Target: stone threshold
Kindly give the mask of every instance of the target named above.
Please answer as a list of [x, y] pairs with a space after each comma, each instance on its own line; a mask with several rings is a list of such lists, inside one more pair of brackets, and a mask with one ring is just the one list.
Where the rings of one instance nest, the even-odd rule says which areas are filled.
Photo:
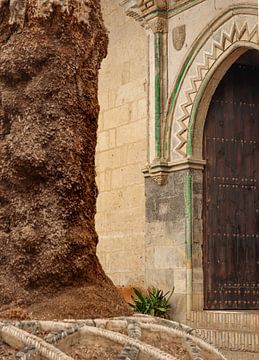
[[221, 349], [238, 352], [249, 352], [254, 353], [259, 360], [259, 312], [243, 311], [193, 311], [190, 316], [188, 323], [188, 325], [194, 328], [194, 333], [204, 338], [211, 343]]
[[238, 330], [255, 333], [259, 333], [259, 311], [193, 311], [190, 315], [189, 321], [188, 321], [190, 325], [196, 328], [203, 328], [217, 330]]

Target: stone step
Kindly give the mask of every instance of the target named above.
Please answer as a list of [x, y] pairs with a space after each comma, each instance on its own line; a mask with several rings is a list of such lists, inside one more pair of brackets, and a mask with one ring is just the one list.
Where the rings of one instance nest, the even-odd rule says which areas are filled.
[[202, 337], [220, 349], [229, 352], [229, 359], [244, 359], [248, 360], [259, 359], [259, 312], [215, 311], [201, 311], [199, 312], [192, 312], [188, 322], [188, 325], [195, 329], [194, 333]]
[[236, 331], [238, 330], [244, 332], [259, 333], [259, 311], [255, 312], [236, 311], [193, 311], [191, 314], [188, 322], [191, 327], [198, 328], [210, 329], [215, 330], [225, 330]]
[[244, 352], [226, 351], [222, 351], [222, 352], [228, 360], [258, 360], [258, 353]]
[[193, 333], [198, 336], [205, 339], [218, 348], [224, 350], [232, 351], [247, 352], [257, 353], [257, 357], [259, 360], [259, 333], [238, 331], [226, 331], [222, 330], [202, 329], [196, 329]]

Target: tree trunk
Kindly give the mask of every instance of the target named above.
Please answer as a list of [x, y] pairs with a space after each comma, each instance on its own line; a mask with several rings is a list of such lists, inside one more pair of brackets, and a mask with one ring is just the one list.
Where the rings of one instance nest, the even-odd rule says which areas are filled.
[[[110, 281], [104, 273], [96, 256], [97, 235], [95, 231], [94, 217], [96, 212], [95, 153], [97, 126], [99, 107], [97, 97], [98, 71], [107, 49], [107, 34], [103, 24], [99, 0], [9, 0], [0, 0], [0, 207], [0, 306], [17, 304], [28, 307], [42, 316], [68, 316], [79, 317], [89, 315], [87, 308], [99, 299], [91, 316], [107, 315], [101, 311], [104, 301], [107, 308], [111, 307], [115, 314], [128, 312], [126, 306]], [[74, 307], [83, 295], [85, 304]], [[59, 304], [66, 301], [66, 309]], [[35, 302], [42, 305], [35, 307]]]

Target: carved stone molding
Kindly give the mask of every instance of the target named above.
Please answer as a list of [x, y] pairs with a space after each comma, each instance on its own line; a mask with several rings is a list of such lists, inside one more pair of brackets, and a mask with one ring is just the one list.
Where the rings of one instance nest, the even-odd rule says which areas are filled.
[[124, 7], [125, 12], [127, 16], [131, 17], [137, 21], [143, 26], [147, 25], [147, 24], [143, 16], [142, 9], [141, 11], [140, 3], [143, 1], [135, 0], [124, 0], [120, 1], [120, 6]]
[[168, 180], [168, 174], [166, 173], [161, 173], [151, 176], [152, 180], [158, 184], [158, 185], [162, 186], [166, 184], [167, 184]]
[[168, 21], [166, 17], [160, 15], [160, 16], [155, 17], [150, 20], [149, 21], [149, 26], [153, 32], [154, 33], [163, 33], [167, 32], [168, 26]]
[[241, 14], [238, 22], [236, 17], [234, 17], [218, 28], [217, 32], [206, 41], [196, 56], [184, 78], [181, 86], [179, 89], [179, 95], [175, 104], [172, 117], [173, 117], [172, 132], [174, 137], [172, 145], [172, 150], [182, 157], [187, 157], [187, 146], [189, 125], [196, 97], [207, 75], [210, 70], [220, 57], [224, 55], [228, 48], [234, 44], [240, 42], [244, 42], [258, 44], [258, 31], [257, 16], [242, 17]]
[[146, 166], [142, 171], [145, 177], [150, 177], [159, 185], [164, 185], [168, 182], [168, 178], [170, 174], [170, 173], [178, 171], [188, 170], [193, 169], [203, 171], [206, 161], [199, 159], [186, 159], [182, 160], [173, 162], [159, 161], [155, 162], [150, 165]]
[[180, 51], [182, 48], [185, 42], [186, 36], [186, 25], [184, 24], [180, 26], [178, 26], [173, 28], [172, 32], [173, 42], [174, 48], [178, 51]]
[[[126, 15], [131, 17], [135, 19], [136, 21], [140, 22], [142, 26], [146, 27], [150, 27], [154, 32], [160, 32], [164, 31], [165, 25], [164, 17], [167, 17], [167, 12], [166, 13], [168, 7], [167, 0], [121, 0], [120, 5], [124, 7]], [[157, 18], [156, 10], [164, 10], [166, 15], [166, 16], [161, 16], [161, 13]], [[149, 22], [150, 18], [148, 16], [152, 13], [150, 25]], [[158, 20], [153, 21], [154, 17]]]

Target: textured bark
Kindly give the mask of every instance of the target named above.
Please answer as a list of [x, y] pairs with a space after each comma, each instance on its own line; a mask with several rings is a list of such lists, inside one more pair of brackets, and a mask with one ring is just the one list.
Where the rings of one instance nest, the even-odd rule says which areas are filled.
[[[101, 18], [100, 1], [96, 0], [41, 1], [33, 0], [11, 0], [10, 3], [0, 0], [1, 7], [0, 18], [0, 230], [0, 305], [13, 303], [30, 304], [38, 301], [45, 296], [53, 296], [63, 289], [69, 287], [77, 287], [103, 283], [105, 288], [113, 286], [104, 273], [96, 256], [97, 235], [95, 231], [94, 217], [96, 212], [95, 155], [97, 120], [99, 109], [97, 97], [97, 79], [101, 61], [106, 54], [107, 44], [107, 35]], [[122, 301], [118, 294], [118, 302]]]

